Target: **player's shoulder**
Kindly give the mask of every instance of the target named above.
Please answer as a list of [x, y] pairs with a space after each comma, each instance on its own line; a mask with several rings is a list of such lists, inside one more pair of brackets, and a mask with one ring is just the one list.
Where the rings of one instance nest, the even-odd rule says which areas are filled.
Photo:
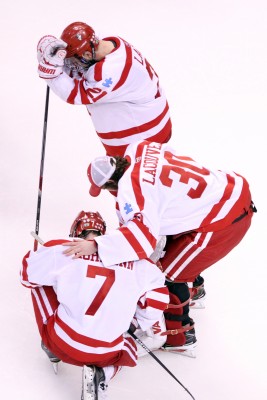
[[44, 247], [50, 247], [62, 245], [64, 243], [72, 241], [68, 239], [53, 239], [51, 240], [50, 240], [44, 243]]

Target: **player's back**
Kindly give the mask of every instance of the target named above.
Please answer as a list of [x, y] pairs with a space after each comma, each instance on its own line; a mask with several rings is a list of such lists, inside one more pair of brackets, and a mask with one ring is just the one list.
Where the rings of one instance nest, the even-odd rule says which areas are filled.
[[154, 289], [164, 285], [164, 276], [155, 265], [146, 260], [135, 262], [128, 262], [105, 268], [96, 254], [83, 259], [71, 259], [62, 254], [65, 247], [59, 245], [51, 247], [42, 247], [36, 252], [31, 254], [28, 260], [28, 278], [30, 282], [35, 282], [42, 285], [51, 285], [56, 290], [59, 306], [54, 318], [55, 332], [65, 341], [69, 340], [66, 336], [71, 336], [70, 332], [75, 332], [79, 342], [84, 337], [109, 343], [119, 338], [129, 327], [139, 299], [146, 291]]

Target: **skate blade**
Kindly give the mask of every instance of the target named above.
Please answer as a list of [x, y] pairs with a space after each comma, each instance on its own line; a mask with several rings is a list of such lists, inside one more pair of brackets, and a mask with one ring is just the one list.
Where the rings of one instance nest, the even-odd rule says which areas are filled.
[[190, 304], [190, 308], [193, 309], [205, 309], [205, 302], [201, 300], [193, 300], [195, 301], [191, 301]]
[[92, 368], [85, 366], [83, 366], [82, 379], [82, 393], [81, 400], [96, 400], [97, 398], [95, 391], [94, 383], [95, 369], [96, 368]]
[[58, 366], [59, 362], [51, 362], [53, 369], [54, 372], [57, 376], [58, 372]]
[[196, 358], [196, 354], [194, 350], [194, 349], [189, 350], [175, 349], [164, 348], [160, 349], [166, 352], [173, 353], [183, 356], [191, 358]]

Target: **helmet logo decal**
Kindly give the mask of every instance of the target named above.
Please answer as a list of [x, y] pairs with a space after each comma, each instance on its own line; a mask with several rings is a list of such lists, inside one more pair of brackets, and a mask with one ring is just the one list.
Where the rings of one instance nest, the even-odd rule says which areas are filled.
[[112, 82], [112, 78], [108, 78], [110, 79], [105, 79], [105, 82], [101, 84], [103, 85], [101, 86], [104, 86], [108, 88], [110, 87], [111, 84], [112, 86], [113, 80]]
[[82, 39], [82, 35], [79, 33], [77, 33], [76, 38], [81, 41]]

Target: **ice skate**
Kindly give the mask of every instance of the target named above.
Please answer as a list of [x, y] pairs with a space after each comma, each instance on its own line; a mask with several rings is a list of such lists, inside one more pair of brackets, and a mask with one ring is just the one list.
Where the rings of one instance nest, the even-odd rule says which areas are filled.
[[203, 309], [205, 308], [205, 304], [206, 292], [203, 283], [203, 285], [197, 288], [197, 292], [192, 298], [190, 301], [190, 308], [195, 309]]
[[84, 365], [82, 375], [82, 393], [81, 400], [108, 400], [107, 393], [107, 386], [105, 382], [105, 374], [102, 368], [94, 366], [88, 366]]
[[191, 299], [190, 302], [190, 308], [195, 309], [203, 309], [205, 308], [205, 304], [206, 292], [204, 286], [204, 279], [199, 275], [194, 281], [192, 290], [193, 294]]
[[61, 360], [57, 357], [45, 346], [43, 342], [41, 342], [41, 347], [47, 355], [49, 359], [52, 364], [53, 369], [55, 374], [59, 373], [58, 372], [58, 364]]
[[170, 352], [185, 356], [192, 358], [196, 358], [195, 349], [197, 345], [197, 340], [195, 335], [195, 331], [196, 330], [192, 329], [186, 332], [185, 333], [186, 341], [184, 345], [178, 346], [174, 346], [166, 344], [162, 346], [161, 350]]

